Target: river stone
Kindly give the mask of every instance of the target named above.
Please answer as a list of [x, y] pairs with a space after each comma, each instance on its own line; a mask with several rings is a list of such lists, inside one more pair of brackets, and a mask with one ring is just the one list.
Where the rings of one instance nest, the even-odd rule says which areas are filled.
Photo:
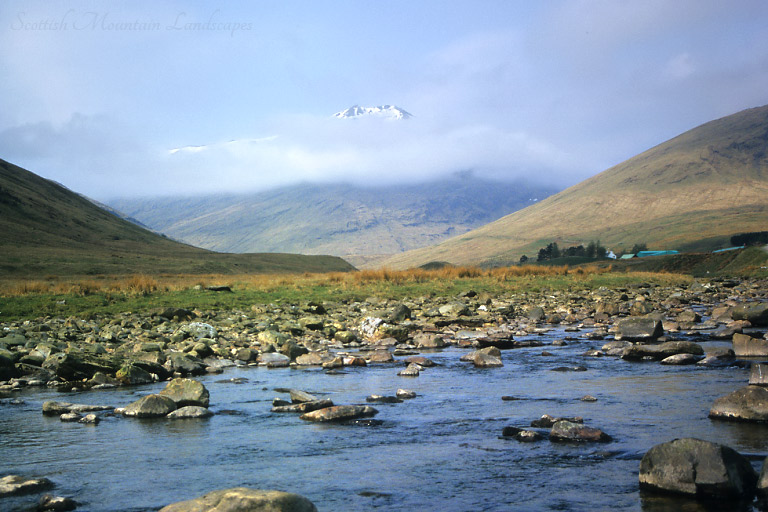
[[160, 310], [155, 313], [156, 315], [170, 320], [183, 321], [187, 321], [192, 319], [196, 317], [195, 313], [187, 309], [181, 308], [168, 307], [164, 309]]
[[299, 389], [290, 389], [289, 391], [291, 402], [294, 403], [311, 402], [319, 400], [316, 396]]
[[645, 358], [649, 358], [655, 360], [661, 360], [676, 354], [684, 354], [703, 355], [704, 351], [702, 347], [696, 343], [685, 341], [673, 341], [664, 343], [657, 345], [650, 345], [640, 344], [634, 345], [625, 349], [622, 354], [622, 359], [634, 361], [641, 360]]
[[412, 312], [410, 308], [403, 304], [398, 304], [387, 316], [386, 321], [390, 323], [398, 323], [407, 320], [411, 319]]
[[217, 329], [208, 323], [198, 322], [193, 322], [179, 328], [178, 332], [184, 333], [195, 340], [208, 339], [214, 340], [218, 338], [218, 333]]
[[396, 375], [406, 377], [418, 377], [422, 368], [420, 365], [414, 363], [410, 363], [405, 369], [401, 371]]
[[757, 477], [748, 460], [732, 449], [726, 446], [693, 438], [684, 438], [657, 445], [650, 449], [643, 457], [640, 464], [639, 480], [641, 489], [709, 498], [750, 498], [755, 488]]
[[79, 504], [70, 498], [66, 497], [54, 496], [50, 494], [45, 494], [39, 499], [37, 510], [40, 511], [51, 511], [62, 512], [75, 510]]
[[52, 372], [61, 379], [71, 381], [91, 378], [97, 372], [102, 372], [108, 374], [113, 374], [120, 366], [112, 362], [103, 357], [93, 354], [77, 354], [61, 352], [50, 355], [43, 363], [42, 368]]
[[328, 399], [320, 399], [317, 400], [292, 404], [274, 404], [270, 412], [281, 413], [304, 413], [326, 408], [331, 407], [334, 405], [332, 401]]
[[486, 352], [483, 352], [484, 348], [475, 353], [472, 361], [475, 367], [482, 368], [487, 368], [502, 367], [503, 365], [501, 358]]
[[445, 341], [440, 337], [434, 334], [428, 333], [419, 333], [414, 336], [413, 340], [413, 344], [418, 348], [441, 348], [446, 346]]
[[531, 426], [537, 428], [551, 428], [558, 422], [562, 421], [566, 421], [572, 423], [576, 423], [583, 424], [583, 419], [580, 417], [571, 417], [567, 418], [563, 417], [554, 417], [550, 415], [544, 414], [539, 419], [531, 421]]
[[716, 399], [709, 413], [709, 417], [715, 419], [720, 419], [755, 422], [763, 422], [768, 421], [768, 389], [761, 386], [748, 385], [735, 391], [728, 395]]
[[703, 359], [703, 356], [684, 353], [680, 353], [682, 354], [677, 354], [667, 357], [660, 361], [660, 364], [667, 365], [690, 365], [695, 364], [699, 361]]
[[369, 406], [363, 406], [348, 405], [344, 406], [334, 406], [306, 413], [301, 415], [300, 419], [308, 421], [319, 422], [332, 422], [343, 421], [373, 416], [377, 414], [378, 410]]
[[79, 423], [84, 424], [93, 425], [97, 425], [101, 420], [98, 416], [92, 413], [84, 416], [79, 420]]
[[142, 368], [132, 363], [129, 363], [122, 366], [115, 374], [116, 379], [123, 385], [134, 385], [145, 384], [153, 382], [151, 374]]
[[35, 493], [52, 488], [54, 486], [52, 482], [46, 478], [34, 479], [26, 479], [17, 475], [8, 475], [0, 479], [0, 498], [16, 495]]
[[209, 407], [209, 393], [203, 384], [195, 380], [184, 378], [176, 378], [169, 382], [164, 389], [159, 392], [159, 395], [164, 396], [173, 400], [177, 407], [194, 406]]
[[285, 367], [289, 366], [290, 362], [290, 357], [280, 353], [261, 353], [259, 360], [260, 364], [275, 368], [280, 367]]
[[257, 336], [258, 341], [262, 343], [262, 346], [270, 344], [273, 344], [277, 346], [282, 346], [286, 342], [292, 338], [287, 334], [272, 330], [266, 330], [261, 332]]
[[324, 363], [331, 360], [332, 356], [326, 352], [309, 352], [301, 355], [296, 358], [296, 364], [302, 366], [320, 366]]
[[398, 397], [394, 396], [376, 395], [369, 395], [366, 399], [367, 402], [378, 403], [401, 403], [403, 400]]
[[396, 395], [398, 398], [405, 399], [412, 399], [416, 397], [417, 395], [415, 391], [404, 389], [399, 389], [396, 391]]
[[368, 356], [368, 361], [372, 363], [391, 363], [395, 361], [393, 355], [389, 350], [383, 349], [375, 350]]
[[758, 492], [763, 500], [768, 500], [768, 457], [764, 460], [758, 482], [757, 487]]
[[305, 497], [295, 494], [271, 490], [258, 490], [241, 487], [210, 492], [199, 498], [187, 501], [175, 503], [162, 508], [159, 512], [317, 512], [316, 506]]
[[620, 340], [638, 342], [653, 342], [663, 335], [663, 329], [661, 321], [647, 317], [633, 317], [620, 320], [617, 325], [617, 330], [616, 339]]
[[520, 442], [534, 442], [543, 439], [543, 436], [536, 431], [528, 430], [512, 426], [506, 426], [502, 431], [502, 436], [512, 438]]
[[80, 404], [76, 404], [64, 402], [52, 401], [47, 401], [43, 403], [42, 410], [43, 414], [53, 416], [73, 412], [78, 413], [100, 411], [110, 410], [115, 407], [110, 406], [96, 405]]
[[173, 352], [168, 354], [168, 358], [165, 365], [173, 372], [177, 372], [183, 375], [201, 375], [206, 373], [206, 364], [200, 359], [183, 352]]
[[611, 440], [609, 436], [599, 429], [585, 426], [580, 423], [571, 422], [566, 420], [562, 420], [554, 423], [550, 432], [550, 440], [554, 442], [607, 442]]
[[184, 406], [176, 410], [169, 413], [166, 417], [170, 419], [186, 419], [207, 418], [213, 416], [213, 412], [205, 407], [189, 405], [188, 406]]
[[764, 357], [768, 356], [768, 339], [754, 338], [747, 335], [735, 333], [732, 340], [734, 353], [738, 357]]
[[123, 413], [125, 416], [141, 418], [147, 418], [164, 417], [177, 408], [175, 403], [171, 398], [157, 394], [153, 394], [144, 397], [132, 403], [126, 407]]
[[438, 311], [441, 316], [455, 317], [462, 316], [469, 316], [470, 312], [469, 308], [465, 303], [459, 302], [452, 302], [438, 307]]
[[768, 326], [768, 303], [752, 305], [744, 305], [735, 307], [732, 312], [732, 316], [734, 320], [745, 320], [756, 326]]

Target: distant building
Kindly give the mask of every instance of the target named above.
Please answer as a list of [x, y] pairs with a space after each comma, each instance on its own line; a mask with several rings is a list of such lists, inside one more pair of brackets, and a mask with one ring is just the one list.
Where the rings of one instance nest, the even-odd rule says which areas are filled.
[[680, 253], [675, 250], [658, 250], [656, 251], [640, 251], [635, 255], [640, 258], [645, 257], [656, 256], [675, 255]]
[[611, 250], [610, 250], [605, 254], [606, 258], [615, 259], [617, 259], [617, 257], [615, 253]]
[[746, 246], [741, 245], [743, 246], [740, 246], [730, 247], [718, 250], [713, 251], [713, 253], [719, 253], [723, 252], [737, 250], [742, 249]]
[[637, 256], [634, 254], [625, 254], [620, 257], [621, 260], [626, 260], [635, 258]]

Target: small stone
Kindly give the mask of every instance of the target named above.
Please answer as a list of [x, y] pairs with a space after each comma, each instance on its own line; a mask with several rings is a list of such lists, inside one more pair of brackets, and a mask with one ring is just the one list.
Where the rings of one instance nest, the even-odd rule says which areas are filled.
[[76, 422], [80, 420], [81, 420], [82, 416], [80, 414], [73, 412], [68, 412], [70, 413], [65, 413], [60, 416], [60, 420], [63, 422]]
[[207, 418], [213, 416], [213, 412], [204, 407], [198, 406], [184, 406], [168, 414], [166, 417], [170, 419], [190, 419]]
[[595, 397], [590, 395], [586, 395], [579, 399], [584, 402], [595, 402], [599, 400]]
[[78, 503], [70, 498], [55, 496], [49, 494], [45, 494], [39, 499], [37, 510], [40, 511], [71, 511], [77, 508]]

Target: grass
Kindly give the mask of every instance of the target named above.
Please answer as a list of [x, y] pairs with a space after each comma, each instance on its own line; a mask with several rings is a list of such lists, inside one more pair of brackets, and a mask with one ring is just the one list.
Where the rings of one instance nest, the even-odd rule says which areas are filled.
[[[0, 321], [15, 321], [45, 317], [113, 315], [129, 311], [138, 313], [164, 307], [180, 307], [203, 310], [220, 309], [247, 309], [256, 304], [285, 303], [305, 303], [309, 301], [360, 301], [372, 296], [396, 299], [424, 296], [443, 296], [452, 297], [469, 290], [498, 296], [511, 293], [568, 291], [605, 287], [624, 287], [634, 282], [651, 282], [667, 285], [687, 285], [693, 278], [678, 274], [633, 272], [618, 273], [597, 266], [578, 268], [529, 266], [483, 269], [471, 267], [449, 267], [433, 270], [339, 272], [319, 274], [309, 273], [290, 276], [281, 274], [261, 275], [167, 275], [152, 277], [144, 275], [59, 278], [52, 276], [37, 280], [0, 280]], [[224, 285], [231, 287], [232, 293], [206, 291], [205, 286]]]

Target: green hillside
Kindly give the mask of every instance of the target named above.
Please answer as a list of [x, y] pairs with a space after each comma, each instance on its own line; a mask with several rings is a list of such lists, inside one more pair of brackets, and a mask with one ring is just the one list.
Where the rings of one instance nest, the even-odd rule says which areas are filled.
[[25, 277], [49, 275], [64, 275], [194, 273], [310, 272], [351, 270], [351, 266], [340, 258], [329, 256], [307, 256], [291, 254], [225, 254], [208, 251], [173, 241], [119, 218], [64, 187], [0, 159], [0, 277]]
[[538, 249], [555, 240], [562, 247], [598, 240], [605, 246], [617, 252], [631, 248], [634, 243], [646, 243], [649, 249], [709, 249], [727, 246], [731, 235], [741, 232], [768, 230], [768, 106], [751, 109], [699, 126], [545, 200], [477, 229], [432, 247], [397, 255], [383, 262], [387, 267], [404, 268], [421, 265], [430, 261], [448, 261], [455, 264], [497, 264], [515, 262], [523, 255], [535, 256]]

